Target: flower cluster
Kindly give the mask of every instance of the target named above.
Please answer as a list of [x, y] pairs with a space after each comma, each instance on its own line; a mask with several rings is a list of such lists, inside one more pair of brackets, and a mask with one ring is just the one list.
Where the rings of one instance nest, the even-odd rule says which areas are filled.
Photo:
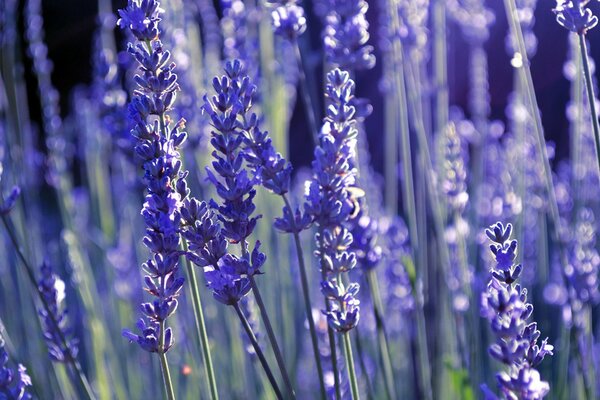
[[72, 336], [72, 329], [68, 326], [67, 311], [63, 303], [65, 299], [65, 283], [58, 276], [54, 274], [52, 268], [49, 263], [45, 262], [41, 265], [41, 278], [38, 283], [38, 289], [45, 302], [48, 306], [48, 311], [41, 308], [39, 312], [42, 319], [44, 333], [44, 337], [48, 346], [49, 354], [51, 359], [58, 362], [68, 362], [78, 354], [78, 339]]
[[[216, 298], [226, 304], [234, 304], [249, 291], [247, 277], [262, 273], [260, 269], [267, 257], [260, 250], [260, 242], [256, 243], [252, 252], [248, 251], [247, 238], [252, 234], [260, 215], [253, 216], [256, 207], [253, 202], [256, 192], [255, 185], [261, 183], [274, 191], [284, 193], [289, 189], [289, 170], [287, 173], [285, 160], [273, 152], [266, 133], [258, 130], [258, 117], [250, 111], [256, 90], [245, 73], [241, 61], [235, 60], [226, 64], [225, 69], [226, 75], [214, 78], [213, 84], [216, 94], [210, 99], [206, 95], [203, 109], [210, 117], [213, 127], [211, 142], [214, 148], [212, 165], [214, 172], [207, 167], [208, 179], [215, 187], [222, 202], [210, 201], [210, 207], [217, 211], [217, 218], [222, 225], [222, 229], [214, 228], [213, 235], [220, 244], [218, 258], [205, 273]], [[227, 242], [241, 244], [243, 252], [241, 257], [226, 253]], [[227, 291], [236, 288], [235, 296], [223, 297], [219, 293], [222, 289]], [[255, 176], [250, 176], [245, 166], [246, 159], [250, 166], [254, 168]], [[211, 217], [206, 209], [204, 219], [205, 223], [210, 226]]]
[[585, 7], [590, 0], [557, 0], [557, 7], [553, 10], [556, 14], [556, 19], [559, 24], [570, 31], [580, 34], [585, 34], [590, 29], [594, 28], [598, 23], [598, 17], [592, 14], [591, 10]]
[[330, 303], [329, 308], [326, 312], [330, 326], [340, 332], [348, 331], [357, 325], [359, 317], [359, 301], [355, 298], [360, 286], [354, 282], [346, 286], [340, 279], [341, 274], [354, 268], [356, 264], [356, 254], [349, 249], [353, 240], [351, 232], [344, 225], [356, 211], [357, 203], [352, 194], [355, 182], [356, 170], [350, 166], [355, 154], [357, 131], [355, 127], [355, 109], [350, 103], [355, 85], [348, 73], [339, 69], [328, 72], [327, 79], [326, 94], [329, 104], [313, 162], [313, 178], [309, 185], [306, 197], [305, 209], [319, 228], [315, 237], [317, 244], [316, 255], [320, 258], [322, 275], [321, 290]]
[[27, 400], [32, 398], [30, 394], [26, 392], [27, 386], [31, 386], [32, 384], [31, 378], [26, 374], [26, 368], [19, 363], [17, 375], [15, 375], [15, 372], [7, 366], [9, 358], [9, 356], [5, 348], [5, 343], [1, 334], [0, 336], [0, 399], [15, 400]]
[[542, 399], [549, 391], [548, 383], [540, 380], [540, 375], [536, 368], [548, 354], [552, 355], [553, 346], [548, 344], [546, 339], [538, 346], [537, 341], [541, 334], [535, 322], [528, 322], [533, 312], [533, 306], [527, 302], [527, 290], [515, 283], [522, 271], [522, 266], [513, 264], [516, 257], [517, 244], [516, 240], [509, 241], [512, 229], [510, 223], [505, 227], [500, 222], [486, 230], [487, 237], [493, 242], [490, 248], [496, 260], [496, 265], [491, 271], [492, 276], [486, 290], [482, 295], [481, 307], [482, 316], [487, 317], [497, 341], [488, 348], [491, 356], [500, 362], [508, 366], [508, 370], [497, 374], [498, 385], [501, 392], [507, 399]]
[[180, 208], [189, 191], [185, 179], [188, 173], [181, 170], [181, 162], [178, 150], [188, 135], [181, 131], [186, 121], [182, 120], [172, 125], [168, 113], [172, 108], [178, 88], [173, 62], [169, 64], [170, 53], [164, 50], [158, 36], [161, 9], [157, 0], [129, 0], [127, 9], [118, 10], [121, 17], [117, 23], [120, 27], [129, 29], [137, 40], [137, 44], [130, 44], [128, 49], [140, 65], [140, 73], [134, 77], [138, 86], [129, 106], [129, 118], [135, 124], [131, 132], [137, 140], [134, 150], [137, 160], [141, 163], [145, 173], [143, 179], [148, 191], [142, 211], [146, 226], [144, 244], [154, 255], [142, 266], [147, 273], [145, 278], [146, 290], [155, 297], [154, 302], [142, 304], [142, 311], [150, 323], [140, 320], [137, 325], [142, 332], [142, 337], [126, 330], [122, 333], [127, 338], [138, 343], [145, 351], [166, 353], [173, 344], [171, 327], [162, 332], [165, 320], [176, 311], [178, 303], [177, 299], [185, 280], [178, 276], [180, 251]]
[[306, 29], [306, 19], [304, 15], [304, 10], [299, 4], [299, 0], [272, 0], [270, 3], [275, 7], [271, 14], [272, 23], [275, 33], [283, 37], [292, 39], [302, 34]]
[[[242, 146], [246, 137], [242, 131], [248, 123], [248, 117], [256, 87], [250, 83], [250, 79], [243, 74], [242, 62], [236, 61], [226, 63], [225, 69], [226, 75], [220, 78], [214, 77], [213, 84], [216, 94], [210, 99], [205, 95], [204, 111], [208, 114], [215, 129], [212, 133], [211, 143], [215, 149], [212, 154], [215, 159], [212, 163], [215, 173], [207, 168], [208, 178], [217, 190], [217, 194], [222, 198], [223, 203], [219, 205], [212, 199], [211, 206], [219, 211], [218, 219], [223, 223], [223, 235], [233, 243], [245, 241], [251, 234], [260, 215], [252, 217], [256, 207], [253, 202], [256, 192], [254, 187], [259, 181], [259, 177], [250, 177], [243, 164], [246, 154]], [[249, 119], [256, 119], [255, 115]]]
[[233, 305], [239, 302], [251, 289], [248, 273], [253, 273], [258, 270], [264, 261], [264, 257], [260, 257], [256, 248], [249, 260], [245, 257], [240, 258], [227, 253], [228, 244], [219, 224], [214, 221], [213, 212], [206, 203], [192, 198], [186, 201], [182, 210], [182, 220], [183, 224], [182, 235], [190, 246], [187, 256], [192, 262], [203, 269], [206, 279], [215, 299], [226, 305]]
[[369, 25], [366, 19], [366, 12], [369, 6], [365, 0], [327, 0], [328, 12], [325, 19], [324, 42], [326, 61], [343, 69], [350, 70], [371, 69], [376, 64], [372, 46], [366, 44], [369, 38], [368, 29]]

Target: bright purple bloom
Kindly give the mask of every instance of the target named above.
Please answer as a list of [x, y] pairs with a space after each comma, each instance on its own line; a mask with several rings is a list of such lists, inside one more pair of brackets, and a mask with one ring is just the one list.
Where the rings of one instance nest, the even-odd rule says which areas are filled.
[[528, 322], [533, 312], [533, 306], [527, 302], [527, 290], [514, 283], [519, 276], [522, 269], [520, 265], [512, 265], [516, 249], [516, 241], [509, 241], [512, 228], [510, 224], [505, 227], [500, 222], [486, 230], [487, 236], [493, 243], [490, 247], [496, 258], [497, 266], [491, 269], [492, 276], [486, 291], [482, 294], [481, 303], [481, 312], [489, 321], [496, 340], [489, 348], [490, 355], [498, 361], [508, 366], [508, 370], [497, 373], [497, 380], [500, 391], [506, 399], [513, 399], [534, 400], [543, 398], [549, 391], [548, 383], [540, 380], [539, 372], [535, 368], [539, 365], [546, 355], [552, 355], [553, 346], [548, 344], [546, 339], [538, 346], [537, 341], [541, 334], [535, 322]]
[[158, 25], [160, 20], [160, 14], [164, 12], [159, 6], [159, 2], [155, 0], [128, 0], [127, 8], [118, 10], [120, 18], [117, 22], [118, 26], [123, 29], [129, 29], [139, 42], [151, 41], [157, 38], [159, 34], [159, 29]]
[[321, 283], [321, 292], [329, 300], [330, 306], [325, 312], [331, 327], [339, 332], [345, 332], [355, 327], [359, 319], [359, 302], [355, 297], [358, 290], [358, 284], [345, 285], [338, 279], [339, 275], [352, 269], [356, 264], [356, 254], [351, 250], [352, 234], [345, 225], [354, 213], [358, 211], [358, 203], [354, 195], [354, 189], [356, 171], [351, 165], [355, 155], [357, 131], [355, 127], [355, 109], [350, 103], [353, 97], [354, 83], [347, 72], [336, 69], [327, 74], [326, 94], [328, 105], [325, 121], [319, 137], [319, 144], [315, 151], [315, 159], [312, 164], [313, 168], [313, 178], [310, 183], [306, 197], [305, 209], [319, 228], [315, 238], [318, 247], [315, 253], [321, 260], [320, 268], [324, 279]]
[[250, 282], [247, 275], [260, 273], [260, 269], [266, 258], [259, 250], [260, 242], [248, 258], [235, 256], [227, 253], [228, 242], [221, 230], [221, 226], [214, 221], [213, 212], [205, 202], [200, 202], [195, 199], [188, 199], [184, 204], [182, 211], [182, 236], [187, 240], [189, 247], [187, 257], [198, 266], [203, 268], [206, 279], [215, 299], [226, 305], [233, 305], [240, 301], [251, 289]]
[[248, 121], [257, 118], [249, 113], [256, 87], [252, 85], [249, 78], [243, 74], [243, 68], [241, 62], [237, 61], [229, 62], [225, 66], [226, 76], [219, 78], [214, 77], [213, 84], [216, 94], [210, 99], [205, 95], [204, 111], [210, 116], [214, 129], [212, 133], [211, 143], [215, 149], [212, 154], [215, 159], [212, 163], [214, 172], [207, 168], [209, 181], [216, 187], [217, 193], [222, 199], [222, 204], [212, 201], [210, 206], [219, 211], [217, 217], [223, 225], [223, 235], [233, 243], [245, 241], [251, 234], [260, 215], [252, 216], [256, 208], [253, 202], [256, 192], [255, 185], [260, 182], [260, 176], [250, 177], [243, 164], [247, 154], [242, 147], [245, 140], [243, 129], [248, 127]]
[[54, 361], [66, 363], [71, 361], [78, 354], [78, 339], [72, 336], [72, 329], [68, 325], [67, 314], [67, 310], [64, 305], [65, 295], [65, 283], [54, 273], [49, 263], [44, 262], [40, 268], [42, 276], [38, 283], [38, 289], [48, 306], [49, 310], [42, 309], [38, 310], [42, 320], [44, 335], [48, 348], [50, 358]]
[[26, 374], [26, 369], [23, 365], [19, 364], [17, 374], [12, 369], [7, 366], [9, 358], [9, 356], [5, 348], [5, 343], [3, 338], [0, 334], [0, 399], [13, 400], [27, 400], [33, 398], [26, 390], [27, 386], [31, 386], [32, 384], [31, 378]]
[[184, 119], [172, 125], [168, 114], [172, 107], [179, 89], [173, 63], [169, 63], [170, 53], [164, 50], [158, 36], [159, 31], [158, 24], [161, 10], [157, 0], [130, 0], [127, 9], [120, 11], [121, 18], [117, 24], [123, 28], [129, 28], [138, 41], [135, 45], [130, 43], [128, 50], [140, 64], [139, 74], [135, 76], [136, 87], [129, 108], [129, 118], [135, 124], [131, 132], [137, 140], [134, 150], [136, 159], [145, 171], [143, 179], [148, 191], [142, 212], [147, 229], [144, 244], [154, 255], [142, 266], [147, 273], [144, 280], [147, 292], [155, 297], [154, 301], [142, 304], [141, 309], [149, 323], [137, 323], [143, 335], [136, 335], [129, 331], [122, 332], [125, 337], [138, 343], [143, 349], [153, 352], [166, 352], [172, 345], [172, 328], [165, 328], [165, 347], [150, 345], [153, 337], [157, 338], [157, 327], [176, 311], [178, 303], [177, 299], [184, 282], [183, 277], [178, 276], [180, 251], [180, 208], [189, 193], [186, 181], [188, 171], [182, 171], [179, 149], [188, 135], [180, 130], [184, 127]]

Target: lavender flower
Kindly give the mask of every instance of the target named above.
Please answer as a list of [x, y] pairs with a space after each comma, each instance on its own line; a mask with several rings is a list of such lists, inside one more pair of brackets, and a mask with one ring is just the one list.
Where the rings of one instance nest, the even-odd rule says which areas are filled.
[[31, 378], [26, 374], [26, 369], [23, 365], [18, 364], [17, 376], [14, 371], [7, 366], [9, 358], [9, 356], [5, 348], [5, 341], [0, 333], [0, 399], [13, 400], [27, 400], [32, 398], [30, 394], [26, 392], [27, 386], [31, 386], [32, 384]]
[[363, 0], [327, 0], [328, 13], [325, 18], [324, 43], [326, 61], [345, 70], [356, 69], [371, 69], [376, 64], [372, 46], [366, 44], [369, 38], [368, 29], [369, 25], [365, 17], [368, 6], [367, 2]]
[[580, 34], [585, 34], [590, 29], [594, 28], [598, 23], [598, 17], [592, 14], [591, 10], [585, 7], [589, 2], [589, 0], [557, 0], [557, 6], [553, 10], [556, 14], [556, 19], [559, 24], [570, 31]]
[[354, 90], [354, 83], [347, 72], [336, 69], [327, 74], [326, 95], [330, 103], [319, 139], [319, 145], [315, 150], [315, 159], [313, 163], [313, 178], [309, 185], [306, 197], [305, 209], [320, 229], [315, 237], [317, 244], [316, 254], [321, 260], [321, 269], [322, 275], [321, 290], [324, 296], [330, 300], [330, 309], [324, 311], [327, 315], [330, 326], [339, 332], [345, 332], [355, 327], [359, 318], [359, 302], [356, 298], [359, 288], [358, 283], [351, 283], [346, 286], [340, 279], [341, 274], [355, 268], [357, 255], [349, 250], [353, 239], [351, 233], [344, 225], [355, 211], [356, 201], [351, 194], [355, 183], [355, 170], [350, 166], [355, 153], [357, 131], [355, 127], [355, 108], [349, 104]]
[[49, 263], [44, 262], [40, 268], [42, 276], [38, 283], [38, 289], [43, 299], [48, 305], [48, 312], [44, 309], [39, 310], [43, 325], [44, 337], [48, 346], [49, 355], [52, 360], [63, 363], [69, 362], [77, 356], [78, 350], [78, 339], [72, 336], [72, 330], [68, 325], [67, 314], [67, 310], [64, 305], [65, 295], [65, 284], [58, 276], [54, 274], [52, 268]]
[[185, 280], [178, 276], [180, 251], [179, 250], [180, 208], [189, 191], [185, 180], [188, 173], [181, 170], [181, 162], [178, 150], [188, 135], [180, 130], [184, 127], [184, 119], [172, 125], [168, 113], [172, 109], [178, 87], [173, 63], [169, 64], [170, 53], [164, 50], [158, 37], [161, 8], [156, 0], [129, 0], [127, 8], [119, 11], [121, 17], [117, 23], [120, 27], [129, 29], [138, 41], [136, 45], [130, 44], [128, 49], [140, 65], [140, 74], [136, 75], [135, 80], [138, 86], [129, 106], [129, 117], [135, 125], [131, 132], [136, 139], [135, 155], [145, 171], [144, 178], [148, 191], [142, 212], [147, 227], [144, 243], [154, 255], [142, 266], [147, 273], [145, 278], [146, 290], [156, 298], [152, 303], [144, 303], [141, 308], [149, 322], [139, 321], [137, 325], [142, 332], [142, 337], [124, 329], [123, 336], [138, 343], [145, 351], [166, 353], [173, 344], [171, 328], [162, 331], [166, 319], [175, 312], [178, 304], [177, 298]]
[[[207, 168], [208, 179], [216, 188], [222, 203], [211, 200], [209, 205], [218, 212], [216, 217], [222, 225], [222, 229], [212, 222], [212, 213], [204, 203], [197, 203], [192, 207], [193, 213], [183, 219], [189, 222], [195, 221], [196, 237], [190, 237], [190, 250], [204, 248], [204, 257], [193, 262], [202, 267], [210, 267], [204, 271], [215, 298], [226, 304], [233, 305], [250, 291], [250, 283], [247, 276], [261, 273], [260, 269], [267, 257], [260, 250], [260, 242], [256, 243], [251, 253], [247, 251], [247, 239], [252, 233], [260, 216], [252, 216], [256, 208], [253, 202], [256, 192], [255, 185], [262, 180], [272, 182], [273, 190], [287, 191], [289, 184], [286, 180], [278, 181], [275, 176], [269, 177], [264, 176], [256, 163], [260, 163], [260, 145], [247, 153], [243, 146], [252, 133], [266, 140], [266, 133], [259, 132], [256, 114], [249, 114], [256, 88], [245, 74], [241, 62], [236, 60], [226, 64], [225, 68], [226, 76], [212, 80], [216, 94], [211, 100], [205, 95], [204, 111], [210, 116], [214, 129], [212, 133], [211, 143], [215, 149], [212, 154], [215, 159], [212, 164], [214, 172]], [[240, 257], [227, 253], [227, 242], [243, 244], [244, 254]], [[256, 167], [254, 177], [250, 177], [243, 165], [246, 158]], [[269, 171], [268, 167], [261, 171]]]
[[527, 323], [533, 312], [533, 306], [527, 302], [527, 290], [515, 283], [522, 271], [522, 266], [512, 264], [516, 257], [517, 244], [516, 240], [509, 241], [512, 229], [510, 223], [505, 227], [499, 222], [486, 230], [486, 234], [493, 243], [490, 248], [496, 260], [496, 266], [491, 269], [491, 278], [486, 291], [482, 294], [481, 305], [482, 316], [487, 317], [497, 341], [489, 347], [490, 355], [498, 361], [508, 366], [508, 370], [497, 374], [498, 387], [503, 396], [508, 399], [542, 399], [549, 391], [548, 383], [540, 380], [539, 372], [535, 369], [548, 354], [552, 355], [553, 346], [545, 338], [539, 346], [537, 341], [541, 334], [535, 322]]
[[272, 25], [276, 34], [286, 38], [292, 39], [302, 34], [306, 29], [306, 19], [304, 15], [304, 9], [298, 5], [299, 1], [297, 0], [274, 0], [269, 3], [276, 8], [271, 13]]
[[[262, 216], [252, 216], [255, 209], [253, 202], [256, 192], [254, 186], [259, 182], [258, 177], [250, 177], [243, 167], [243, 161], [247, 157], [242, 147], [244, 136], [240, 129], [248, 125], [249, 110], [252, 105], [253, 94], [256, 90], [247, 76], [243, 76], [243, 68], [241, 62], [237, 61], [227, 63], [225, 69], [227, 75], [213, 80], [213, 86], [217, 94], [210, 99], [205, 95], [204, 110], [210, 117], [215, 129], [212, 133], [211, 143], [215, 149], [212, 154], [215, 159], [212, 165], [219, 178], [207, 167], [208, 179], [217, 188], [217, 194], [224, 200], [221, 205], [211, 200], [211, 206], [219, 211], [218, 218], [223, 225], [223, 235], [233, 243], [245, 241], [255, 228], [257, 220]], [[249, 117], [256, 119], [255, 115]]]

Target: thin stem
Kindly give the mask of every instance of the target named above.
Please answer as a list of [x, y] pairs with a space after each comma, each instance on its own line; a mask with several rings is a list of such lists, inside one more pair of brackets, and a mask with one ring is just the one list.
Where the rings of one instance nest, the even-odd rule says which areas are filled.
[[314, 145], [318, 144], [318, 129], [314, 110], [309, 90], [300, 49], [297, 39], [294, 39], [294, 45], [296, 60], [298, 65], [298, 69], [300, 85], [300, 96], [303, 102], [307, 119], [311, 132]]
[[600, 128], [597, 115], [594, 91], [592, 80], [592, 76], [589, 65], [587, 46], [584, 33], [578, 33], [582, 61], [588, 98], [588, 103], [592, 120], [596, 153], [596, 157], [598, 164], [598, 171], [600, 174]]
[[[200, 347], [204, 361], [205, 372], [209, 385], [211, 399], [216, 400], [219, 398], [211, 355], [206, 326], [203, 314], [203, 309], [200, 296], [196, 274], [194, 268], [186, 257], [184, 257], [184, 263], [186, 267], [188, 275], [188, 281], [192, 297], [192, 304], [195, 320], [198, 338], [200, 342]], [[183, 244], [184, 251], [187, 251], [187, 243], [184, 239]]]
[[164, 349], [165, 345], [165, 339], [164, 335], [165, 327], [164, 328], [165, 321], [160, 321], [160, 338], [159, 355], [161, 364], [161, 368], [165, 390], [168, 400], [175, 400], [175, 396], [171, 378], [169, 366], [167, 361], [166, 352]]
[[[310, 297], [310, 290], [308, 284], [308, 280], [306, 268], [298, 230], [292, 216], [291, 221], [293, 231], [294, 230], [293, 234], [298, 260], [303, 294], [305, 309], [310, 331], [312, 346], [317, 368], [321, 393], [321, 398], [324, 400], [326, 397], [326, 392], [320, 353], [319, 351], [317, 334], [312, 313], [312, 305]], [[286, 194], [283, 194], [282, 197], [286, 206], [292, 215], [292, 209]]]
[[249, 279], [259, 308], [266, 328], [268, 337], [274, 352], [277, 363], [284, 380], [290, 398], [295, 399], [295, 395], [287, 370], [278, 344], [265, 306], [260, 293], [258, 286], [257, 286], [253, 275], [248, 275]]
[[281, 392], [274, 377], [271, 369], [259, 345], [250, 325], [248, 321], [241, 310], [238, 303], [232, 305], [236, 311], [244, 329], [248, 337], [252, 344], [256, 354], [258, 357], [270, 383], [278, 399], [284, 399]]
[[353, 400], [359, 400], [360, 397], [354, 364], [352, 349], [351, 345], [350, 334], [349, 332], [342, 333], [344, 345], [346, 358], [346, 365], [348, 372], [350, 383], [352, 396]]
[[24, 266], [31, 283], [36, 288], [36, 292], [42, 304], [47, 315], [49, 316], [54, 328], [57, 333], [62, 345], [66, 352], [65, 356], [68, 363], [70, 363], [75, 373], [74, 374], [78, 379], [85, 392], [88, 399], [93, 400], [96, 398], [85, 374], [77, 359], [72, 354], [65, 337], [54, 314], [51, 312], [50, 307], [46, 300], [40, 291], [32, 268], [19, 247], [18, 241], [12, 229], [6, 216], [2, 215], [2, 221], [13, 245], [18, 257]]
[[367, 282], [369, 286], [371, 296], [377, 331], [378, 347], [383, 370], [386, 393], [389, 399], [396, 399], [396, 395], [393, 377], [393, 371], [384, 319], [383, 318], [384, 312], [382, 300], [376, 275], [374, 270], [370, 270], [366, 275]]

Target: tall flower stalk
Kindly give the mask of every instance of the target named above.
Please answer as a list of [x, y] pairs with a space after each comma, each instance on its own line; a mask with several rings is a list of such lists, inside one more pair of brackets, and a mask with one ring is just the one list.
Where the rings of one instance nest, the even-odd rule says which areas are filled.
[[[351, 167], [356, 147], [355, 108], [349, 104], [355, 87], [347, 72], [336, 69], [327, 74], [326, 96], [330, 102], [320, 136], [319, 146], [315, 150], [315, 159], [313, 163], [313, 176], [306, 197], [305, 209], [319, 228], [315, 238], [317, 245], [315, 253], [320, 260], [321, 278], [321, 291], [326, 301], [326, 307], [323, 311], [327, 316], [330, 332], [335, 331], [342, 335], [346, 357], [346, 362], [353, 398], [358, 399], [359, 395], [349, 333], [357, 324], [359, 319], [359, 301], [356, 297], [359, 289], [358, 283], [344, 283], [347, 279], [345, 274], [356, 266], [356, 256], [349, 248], [352, 243], [352, 235], [345, 225], [357, 210], [358, 204], [354, 195], [356, 169]], [[336, 374], [335, 340], [334, 335], [330, 334], [330, 344], [332, 348], [334, 374]]]
[[[236, 60], [227, 63], [225, 68], [226, 76], [214, 79], [212, 84], [217, 94], [211, 98], [205, 97], [204, 111], [210, 116], [214, 129], [211, 140], [214, 150], [212, 154], [215, 159], [212, 164], [215, 172], [207, 168], [208, 180], [215, 186], [218, 195], [223, 200], [219, 203], [211, 199], [210, 206], [218, 212], [217, 216], [223, 227], [223, 236], [231, 243], [240, 245], [242, 257], [235, 261], [236, 269], [240, 275], [245, 276], [256, 298], [277, 363], [287, 388], [288, 396], [295, 398], [294, 391], [265, 306], [254, 276], [260, 273], [259, 267], [266, 261], [266, 255], [259, 250], [260, 242], [256, 242], [251, 255], [247, 240], [253, 232], [257, 222], [261, 215], [253, 216], [256, 207], [253, 202], [256, 192], [255, 185], [259, 183], [263, 177], [259, 174], [251, 178], [244, 166], [244, 159], [255, 162], [257, 151], [260, 157], [264, 156], [261, 151], [266, 149], [256, 148], [250, 153], [243, 148], [244, 142], [261, 146], [254, 141], [264, 134], [258, 130], [257, 115], [249, 113], [253, 102], [256, 88], [244, 72], [244, 67], [240, 61]], [[274, 164], [261, 166], [264, 173], [273, 172], [271, 185], [267, 184], [270, 189], [281, 191], [283, 185], [289, 186], [288, 182], [291, 169], [285, 165], [285, 160], [274, 158]]]
[[[134, 44], [130, 43], [128, 50], [140, 65], [139, 73], [135, 78], [137, 87], [129, 107], [130, 120], [135, 124], [131, 132], [137, 140], [135, 147], [135, 156], [144, 170], [144, 179], [148, 192], [142, 211], [146, 226], [145, 245], [154, 255], [142, 266], [147, 273], [145, 278], [146, 290], [156, 298], [152, 302], [142, 304], [142, 311], [146, 319], [140, 319], [137, 324], [141, 336], [128, 330], [122, 331], [125, 337], [136, 342], [145, 350], [159, 355], [166, 394], [169, 399], [176, 398], [166, 355], [174, 342], [172, 330], [167, 324], [167, 319], [175, 312], [178, 305], [178, 298], [184, 283], [184, 278], [179, 276], [180, 241], [181, 207], [189, 192], [186, 182], [187, 171], [183, 171], [179, 150], [188, 135], [183, 130], [185, 120], [172, 124], [168, 114], [172, 109], [178, 88], [173, 62], [169, 64], [170, 53], [163, 49], [159, 36], [160, 15], [163, 11], [156, 0], [129, 0], [127, 8], [119, 10], [120, 18], [117, 23], [121, 28], [129, 30], [138, 42]], [[204, 346], [204, 353], [210, 352], [208, 346]], [[204, 320], [200, 319], [199, 323], [204, 326]]]
[[[508, 370], [497, 374], [498, 387], [503, 396], [508, 399], [531, 400], [542, 399], [549, 391], [549, 384], [541, 380], [539, 373], [536, 369], [547, 355], [552, 355], [553, 347], [545, 338], [539, 346], [537, 341], [541, 334], [537, 327], [537, 322], [528, 322], [533, 312], [533, 306], [527, 302], [527, 290], [516, 283], [522, 271], [523, 266], [513, 264], [516, 257], [517, 245], [516, 240], [510, 240], [512, 225], [505, 226], [499, 222], [486, 230], [486, 234], [492, 242], [490, 249], [497, 263], [491, 270], [491, 277], [486, 290], [482, 295], [481, 314], [489, 321], [496, 340], [489, 348], [489, 353], [493, 358], [507, 366]], [[487, 398], [495, 396], [485, 386], [484, 388]]]
[[598, 172], [600, 175], [600, 126], [598, 118], [594, 91], [586, 41], [586, 35], [588, 30], [594, 28], [598, 23], [598, 17], [592, 14], [591, 10], [585, 7], [590, 0], [557, 0], [557, 6], [554, 10], [557, 15], [557, 22], [562, 26], [578, 35], [580, 49], [589, 107], [591, 116], [595, 142], [596, 155], [598, 166]]

